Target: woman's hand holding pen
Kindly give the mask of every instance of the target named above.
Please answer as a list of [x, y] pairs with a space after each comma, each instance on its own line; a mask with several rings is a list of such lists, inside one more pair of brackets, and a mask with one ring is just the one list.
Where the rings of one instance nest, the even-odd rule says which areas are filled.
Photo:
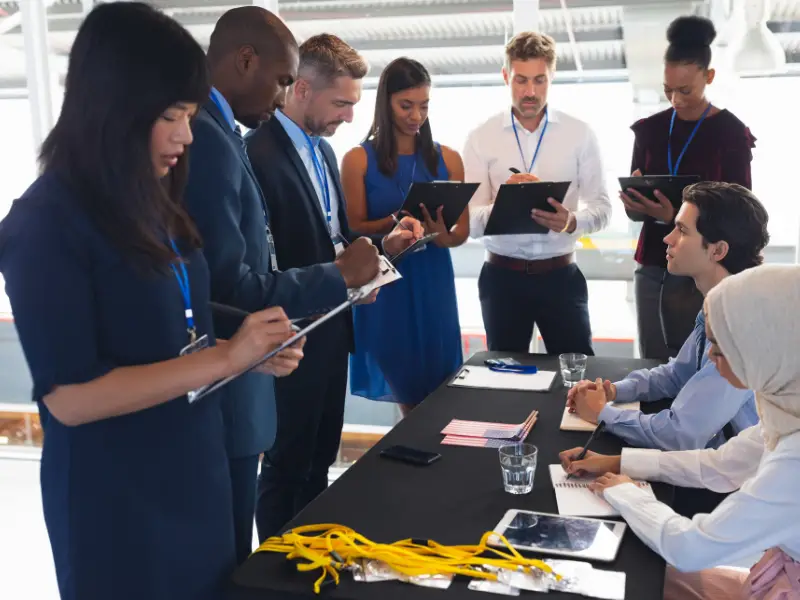
[[596, 453], [592, 451], [587, 451], [585, 457], [581, 460], [576, 460], [583, 451], [583, 447], [578, 447], [561, 452], [559, 457], [562, 467], [566, 473], [580, 477], [589, 474], [620, 473], [621, 455], [609, 456]]
[[[620, 197], [626, 209], [633, 212], [642, 213], [647, 215], [658, 221], [665, 223], [671, 223], [675, 216], [675, 210], [672, 204], [668, 198], [658, 190], [654, 190], [655, 201], [648, 198], [634, 189], [630, 188], [625, 191], [620, 191]], [[641, 171], [638, 169], [631, 174], [632, 177], [642, 177]]]
[[[250, 314], [233, 337], [222, 346], [229, 374], [236, 374], [248, 368], [294, 335], [291, 322], [281, 307], [272, 307], [267, 309]], [[270, 375], [285, 376], [296, 370], [303, 355], [304, 337], [291, 347], [287, 348], [262, 365], [256, 370]]]

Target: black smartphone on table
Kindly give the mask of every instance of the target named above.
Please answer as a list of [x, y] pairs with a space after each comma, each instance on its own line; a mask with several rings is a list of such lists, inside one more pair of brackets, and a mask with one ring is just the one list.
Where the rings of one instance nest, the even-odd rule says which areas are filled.
[[409, 447], [400, 445], [396, 445], [380, 451], [380, 457], [391, 459], [410, 464], [421, 466], [427, 466], [437, 461], [442, 457], [439, 453], [424, 451]]

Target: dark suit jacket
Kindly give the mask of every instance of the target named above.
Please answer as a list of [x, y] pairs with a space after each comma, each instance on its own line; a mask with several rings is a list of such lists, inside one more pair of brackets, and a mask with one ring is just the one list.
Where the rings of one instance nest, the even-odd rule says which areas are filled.
[[[277, 118], [272, 118], [247, 136], [247, 152], [259, 183], [264, 191], [268, 205], [279, 264], [283, 267], [299, 268], [334, 260], [335, 249], [328, 230], [327, 220], [307, 170], [291, 139]], [[342, 235], [349, 244], [355, 238], [348, 225], [344, 192], [341, 186], [339, 171], [335, 155], [329, 143], [322, 138], [320, 148], [332, 176], [331, 181], [338, 198], [338, 215]], [[352, 315], [349, 311], [341, 317], [346, 320], [349, 333], [348, 347], [352, 349]], [[375, 241], [379, 244], [380, 235]]]
[[[318, 314], [346, 300], [346, 287], [338, 270], [331, 262], [334, 257], [308, 268], [271, 272], [265, 220], [268, 208], [239, 137], [235, 134], [216, 105], [210, 100], [199, 112], [193, 125], [194, 142], [190, 148], [190, 169], [185, 201], [203, 239], [204, 253], [211, 272], [211, 300], [252, 312], [271, 306], [281, 306], [293, 318]], [[232, 458], [256, 455], [269, 448], [274, 440], [276, 425], [273, 378], [252, 372], [229, 384], [220, 391], [225, 396], [222, 402], [229, 454]], [[217, 315], [214, 323], [216, 336], [229, 340], [241, 321]]]

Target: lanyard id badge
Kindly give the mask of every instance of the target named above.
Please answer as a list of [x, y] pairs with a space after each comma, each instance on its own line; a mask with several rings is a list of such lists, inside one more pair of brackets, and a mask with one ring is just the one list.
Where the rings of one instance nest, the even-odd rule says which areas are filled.
[[[547, 107], [544, 108], [544, 123], [530, 164], [525, 171], [530, 174], [533, 170], [535, 164], [541, 147], [542, 142], [547, 130], [549, 122], [549, 111]], [[522, 161], [524, 167], [527, 163], [516, 125], [516, 121], [512, 107], [511, 112], [511, 121], [513, 130], [518, 148]]]
[[694, 127], [684, 145], [676, 161], [673, 166], [671, 138], [677, 113], [674, 109], [670, 121], [667, 154], [669, 175], [676, 176], [683, 157], [701, 125], [711, 110], [713, 105], [709, 103]]
[[322, 193], [325, 211], [325, 216], [328, 229], [329, 235], [333, 236], [332, 227], [332, 219], [331, 194], [326, 169], [320, 160], [316, 152], [317, 146], [312, 139], [306, 132], [301, 130], [306, 138], [312, 161], [316, 177]]
[[343, 238], [340, 234], [337, 234], [332, 236], [331, 240], [334, 245], [335, 255], [337, 259], [344, 251], [346, 246], [345, 242]]
[[[198, 352], [209, 347], [209, 339], [207, 333], [192, 341], [180, 351], [179, 355], [184, 356]], [[187, 394], [188, 403], [192, 403], [196, 400], [198, 395], [202, 388], [202, 387], [195, 390], [191, 390]]]
[[266, 227], [266, 233], [268, 245], [268, 249], [270, 262], [270, 268], [273, 273], [278, 271], [278, 265], [275, 244], [273, 235], [268, 225]]
[[[418, 159], [418, 155], [416, 152], [413, 156], [414, 161], [412, 164], [408, 186], [404, 189], [399, 180], [400, 169], [398, 165], [394, 180], [401, 197], [400, 208], [403, 206], [414, 183], [417, 163]], [[400, 222], [400, 209], [398, 209], [397, 213], [393, 213], [393, 219], [396, 225], [405, 229], [408, 229]], [[424, 251], [428, 245], [423, 244], [413, 249], [413, 253]]]
[[[183, 261], [179, 261], [177, 269], [174, 263], [170, 265], [172, 271], [178, 283], [183, 301], [184, 307], [184, 312], [189, 343], [180, 350], [179, 356], [184, 356], [198, 352], [209, 347], [209, 339], [207, 334], [198, 337], [191, 303], [191, 292], [188, 274]], [[190, 403], [194, 401], [200, 389], [188, 392], [187, 396]], [[180, 260], [180, 253], [174, 241], [170, 240], [171, 246]]]

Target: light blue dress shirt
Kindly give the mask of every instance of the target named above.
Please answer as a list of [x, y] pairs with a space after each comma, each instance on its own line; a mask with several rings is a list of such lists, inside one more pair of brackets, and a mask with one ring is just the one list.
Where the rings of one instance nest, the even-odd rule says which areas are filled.
[[[281, 110], [277, 110], [274, 114], [290, 138], [308, 173], [309, 178], [317, 195], [323, 216], [327, 213], [323, 186], [318, 176], [311, 153], [306, 134], [298, 125], [284, 114]], [[320, 137], [311, 137], [315, 153], [320, 165], [325, 169], [330, 197], [330, 207], [331, 215], [330, 230], [332, 239], [338, 239], [341, 232], [341, 228], [338, 211], [339, 201], [333, 176], [319, 147]]]
[[[704, 345], [701, 369], [697, 370], [698, 350], [698, 332], [696, 328], [682, 347], [678, 355], [667, 364], [648, 370], [635, 371], [624, 380], [616, 383], [617, 394], [615, 403], [606, 405], [600, 412], [598, 420], [606, 422], [606, 430], [621, 438], [633, 446], [666, 450], [687, 450], [719, 447], [726, 441], [721, 429], [730, 422], [736, 434], [759, 422], [753, 391], [735, 389], [719, 373], [707, 355], [708, 342]], [[640, 411], [621, 408], [615, 404], [656, 401], [665, 398], [675, 398], [671, 408], [655, 414], [644, 414]], [[697, 318], [704, 327], [705, 321], [702, 312]]]

